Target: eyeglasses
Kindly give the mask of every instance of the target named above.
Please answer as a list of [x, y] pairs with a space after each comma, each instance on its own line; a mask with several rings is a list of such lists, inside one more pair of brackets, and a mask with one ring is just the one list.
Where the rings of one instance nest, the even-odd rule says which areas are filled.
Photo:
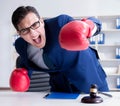
[[32, 29], [34, 30], [38, 28], [39, 26], [40, 28], [40, 21], [38, 21], [34, 23], [29, 27], [19, 30], [19, 31], [21, 35], [25, 35], [29, 33], [31, 28]]

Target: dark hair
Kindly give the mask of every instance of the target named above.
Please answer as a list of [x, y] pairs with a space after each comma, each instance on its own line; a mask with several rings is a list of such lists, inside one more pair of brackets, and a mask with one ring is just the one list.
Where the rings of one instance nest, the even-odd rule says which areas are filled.
[[38, 18], [40, 19], [40, 16], [38, 12], [34, 7], [30, 6], [21, 6], [19, 7], [13, 12], [12, 17], [12, 23], [16, 29], [17, 31], [18, 29], [18, 25], [21, 21], [27, 14], [31, 12], [35, 13]]

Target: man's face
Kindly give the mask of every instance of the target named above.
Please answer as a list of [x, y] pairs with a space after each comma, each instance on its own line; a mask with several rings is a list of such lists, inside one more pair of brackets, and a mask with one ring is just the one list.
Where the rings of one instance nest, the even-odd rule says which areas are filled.
[[19, 32], [18, 30], [18, 32], [21, 37], [26, 41], [32, 45], [39, 48], [43, 48], [45, 45], [46, 41], [45, 32], [44, 26], [44, 22], [41, 18], [39, 21], [39, 19], [35, 14], [31, 12], [32, 13], [27, 14], [23, 20], [22, 18], [22, 20], [18, 25]]

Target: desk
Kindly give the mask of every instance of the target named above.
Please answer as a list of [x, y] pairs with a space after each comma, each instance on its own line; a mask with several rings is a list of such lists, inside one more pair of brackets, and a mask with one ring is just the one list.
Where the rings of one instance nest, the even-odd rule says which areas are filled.
[[[44, 96], [48, 93], [42, 92], [21, 92], [5, 91], [0, 91], [0, 106], [93, 106], [93, 104], [88, 104], [82, 103], [80, 102], [82, 97], [84, 96], [88, 96], [88, 94], [80, 94], [77, 99], [45, 99]], [[114, 96], [112, 98], [105, 96], [101, 94], [97, 94], [102, 97], [104, 101], [103, 102], [98, 104], [94, 104], [94, 106], [120, 106], [120, 92], [108, 92]]]

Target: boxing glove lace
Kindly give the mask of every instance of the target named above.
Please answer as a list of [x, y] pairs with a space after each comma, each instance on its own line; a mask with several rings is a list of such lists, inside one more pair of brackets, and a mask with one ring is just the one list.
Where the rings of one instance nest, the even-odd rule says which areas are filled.
[[90, 29], [90, 34], [88, 34], [87, 38], [89, 38], [95, 34], [97, 30], [97, 26], [96, 25], [93, 21], [89, 19], [83, 18], [81, 21], [85, 22], [89, 27]]

